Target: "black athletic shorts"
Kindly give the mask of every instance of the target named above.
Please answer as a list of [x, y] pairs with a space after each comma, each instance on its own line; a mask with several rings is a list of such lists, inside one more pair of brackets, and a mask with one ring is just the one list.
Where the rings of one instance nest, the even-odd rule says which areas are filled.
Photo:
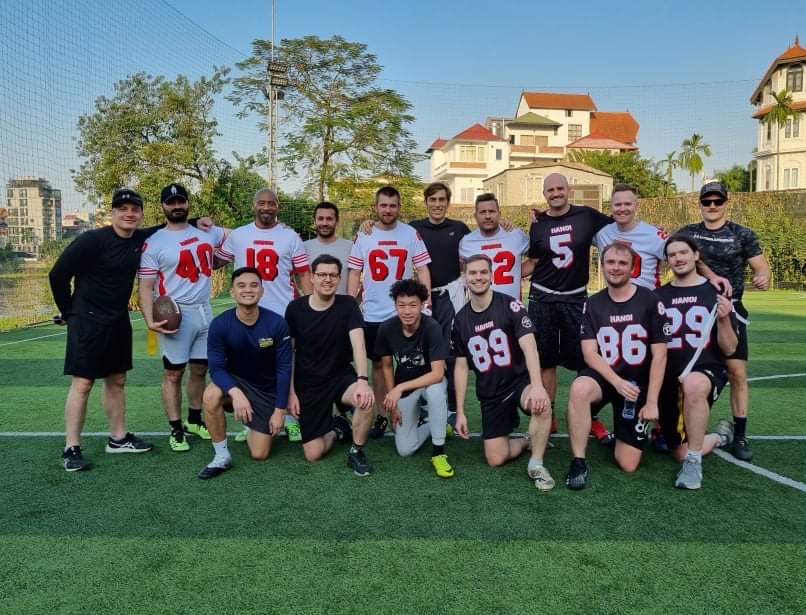
[[482, 439], [490, 439], [507, 436], [513, 432], [519, 420], [518, 413], [519, 407], [524, 414], [531, 415], [527, 411], [520, 407], [521, 396], [524, 390], [530, 383], [528, 374], [524, 374], [507, 389], [494, 399], [486, 400], [480, 400], [480, 404], [482, 423]]
[[[747, 324], [737, 318], [737, 332], [738, 342], [736, 350], [728, 359], [737, 359], [747, 361], [749, 357], [749, 347], [747, 331]], [[736, 314], [747, 322], [749, 314], [747, 310], [740, 300], [733, 304]]]
[[110, 323], [102, 323], [88, 315], [74, 314], [68, 317], [64, 374], [91, 379], [103, 378], [111, 374], [125, 372], [132, 369], [132, 329], [128, 315]]
[[364, 329], [367, 357], [372, 361], [378, 362], [381, 361], [381, 357], [375, 353], [375, 345], [379, 329], [382, 323], [376, 323], [366, 322]]
[[[248, 382], [234, 375], [232, 376], [236, 383], [238, 388], [245, 394], [251, 405], [253, 412], [252, 419], [245, 424], [249, 429], [265, 434], [269, 435], [269, 421], [275, 409], [275, 404], [276, 400], [276, 396], [254, 386]], [[224, 411], [233, 413], [233, 409], [230, 398], [226, 395], [224, 403]]]
[[303, 443], [311, 441], [324, 435], [333, 428], [333, 413], [332, 408], [334, 403], [343, 407], [341, 400], [345, 392], [356, 380], [356, 373], [347, 372], [342, 375], [330, 379], [323, 383], [311, 384], [303, 382], [295, 383], [295, 389], [300, 402], [300, 413], [299, 422]]
[[640, 450], [644, 450], [648, 443], [651, 430], [651, 423], [639, 419], [638, 413], [646, 402], [646, 390], [642, 390], [636, 402], [635, 415], [634, 419], [627, 419], [623, 417], [623, 411], [624, 399], [606, 379], [594, 369], [585, 368], [577, 375], [593, 378], [599, 385], [602, 392], [602, 399], [597, 403], [592, 405], [591, 411], [594, 417], [599, 410], [609, 404], [612, 406], [613, 414], [614, 434], [616, 439]]
[[530, 299], [528, 313], [535, 327], [535, 336], [541, 364], [541, 368], [553, 368], [559, 365], [574, 371], [579, 371], [585, 368], [580, 341], [583, 303], [549, 302], [537, 301]]
[[[684, 397], [682, 387], [677, 378], [671, 378], [664, 381], [659, 398], [660, 428], [671, 450], [678, 447], [686, 440], [684, 413]], [[725, 368], [721, 366], [701, 366], [695, 368], [691, 371], [705, 374], [710, 379], [711, 387], [708, 397], [709, 408], [716, 402], [727, 383], [727, 373]]]

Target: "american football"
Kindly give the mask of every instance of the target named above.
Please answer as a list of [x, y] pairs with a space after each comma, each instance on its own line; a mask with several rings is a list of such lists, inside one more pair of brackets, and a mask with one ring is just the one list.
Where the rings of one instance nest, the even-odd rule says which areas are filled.
[[167, 321], [163, 326], [164, 329], [172, 331], [178, 329], [181, 323], [181, 312], [179, 307], [171, 297], [167, 296], [160, 296], [154, 300], [153, 307], [153, 318], [155, 322]]

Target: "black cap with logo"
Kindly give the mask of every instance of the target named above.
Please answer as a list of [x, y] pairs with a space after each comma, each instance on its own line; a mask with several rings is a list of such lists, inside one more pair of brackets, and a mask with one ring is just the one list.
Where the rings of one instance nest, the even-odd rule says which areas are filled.
[[162, 203], [167, 203], [174, 199], [189, 200], [188, 192], [182, 184], [172, 183], [162, 189], [160, 199]]
[[120, 188], [113, 195], [111, 204], [112, 208], [120, 207], [126, 204], [133, 204], [143, 208], [143, 199], [141, 195], [135, 191], [129, 188]]

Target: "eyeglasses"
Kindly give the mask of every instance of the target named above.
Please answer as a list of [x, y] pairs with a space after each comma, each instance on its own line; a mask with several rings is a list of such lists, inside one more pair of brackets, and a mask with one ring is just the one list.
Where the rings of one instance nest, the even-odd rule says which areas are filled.
[[339, 278], [341, 274], [335, 273], [318, 272], [314, 274], [317, 278], [323, 280], [328, 279], [335, 280]]
[[707, 199], [700, 202], [702, 207], [714, 206], [721, 207], [726, 203], [726, 199], [720, 199]]

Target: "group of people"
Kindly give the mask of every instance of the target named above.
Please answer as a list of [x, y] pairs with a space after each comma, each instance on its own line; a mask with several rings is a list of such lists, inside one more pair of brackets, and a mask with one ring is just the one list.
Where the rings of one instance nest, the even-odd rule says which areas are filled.
[[[634, 471], [651, 439], [683, 463], [674, 485], [691, 490], [701, 487], [701, 456], [721, 445], [743, 460], [753, 458], [747, 439], [747, 312], [741, 304], [745, 265], [750, 263], [755, 288], [768, 288], [769, 270], [754, 232], [727, 220], [727, 190], [717, 181], [705, 185], [699, 194], [703, 220], [672, 235], [637, 219], [638, 196], [631, 186], [616, 184], [611, 200], [612, 216], [570, 202], [567, 178], [554, 173], [543, 180], [548, 209], [534, 212], [528, 235], [502, 219], [495, 194], [481, 194], [475, 201], [476, 231], [446, 216], [452, 194], [446, 185], [432, 182], [424, 191], [425, 218], [406, 224], [400, 220], [400, 194], [393, 186], [380, 187], [375, 196], [375, 221], [364, 224], [352, 243], [335, 236], [340, 211], [334, 203], [321, 202], [314, 211], [315, 238], [305, 242], [278, 218], [280, 204], [274, 191], [262, 188], [254, 197], [254, 222], [229, 231], [212, 225], [209, 219], [189, 220], [189, 194], [180, 184], [169, 184], [160, 194], [166, 224], [141, 231], [143, 200], [133, 189], [118, 190], [112, 198], [111, 226], [81, 234], [63, 253], [50, 273], [52, 291], [68, 329], [65, 373], [73, 377], [65, 406], [66, 440], [62, 463], [68, 472], [89, 468], [79, 444], [88, 395], [96, 379], [104, 378], [103, 403], [111, 426], [106, 452], [147, 452], [153, 446], [126, 430], [124, 382], [132, 363], [132, 334], [126, 309], [136, 274], [143, 319], [159, 340], [163, 364], [162, 401], [170, 427], [169, 446], [174, 451], [189, 450], [188, 436], [211, 440], [215, 455], [198, 478], [211, 479], [232, 467], [225, 424], [228, 411], [248, 428], [244, 435], [252, 459], [266, 459], [279, 432], [301, 441], [306, 460], [318, 461], [340, 441], [348, 444], [347, 464], [358, 477], [373, 473], [364, 449], [369, 439], [381, 437], [391, 426], [397, 453], [410, 456], [430, 440], [432, 470], [443, 479], [456, 475], [445, 449], [447, 433], [470, 438], [465, 404], [469, 372], [473, 370], [480, 407], [484, 456], [490, 466], [499, 466], [528, 453], [527, 475], [540, 491], [556, 486], [543, 460], [554, 423], [558, 365], [574, 371], [567, 412], [572, 458], [565, 482], [570, 489], [583, 489], [589, 476], [584, 452], [590, 435], [614, 449], [616, 462], [624, 471]], [[209, 301], [212, 270], [233, 262], [231, 294], [236, 306], [213, 318]], [[729, 379], [734, 421], [720, 421], [714, 434], [707, 434], [709, 409]], [[154, 298], [167, 295], [181, 308], [182, 323], [175, 331], [153, 317]], [[587, 298], [591, 246], [597, 246], [607, 288]], [[613, 406], [613, 433], [596, 416], [607, 403]], [[188, 417], [182, 421], [182, 378], [187, 368]], [[527, 437], [516, 435], [520, 411], [529, 417]], [[668, 261], [672, 282], [659, 288], [662, 261]], [[529, 276], [528, 309], [521, 300], [521, 279]]]

